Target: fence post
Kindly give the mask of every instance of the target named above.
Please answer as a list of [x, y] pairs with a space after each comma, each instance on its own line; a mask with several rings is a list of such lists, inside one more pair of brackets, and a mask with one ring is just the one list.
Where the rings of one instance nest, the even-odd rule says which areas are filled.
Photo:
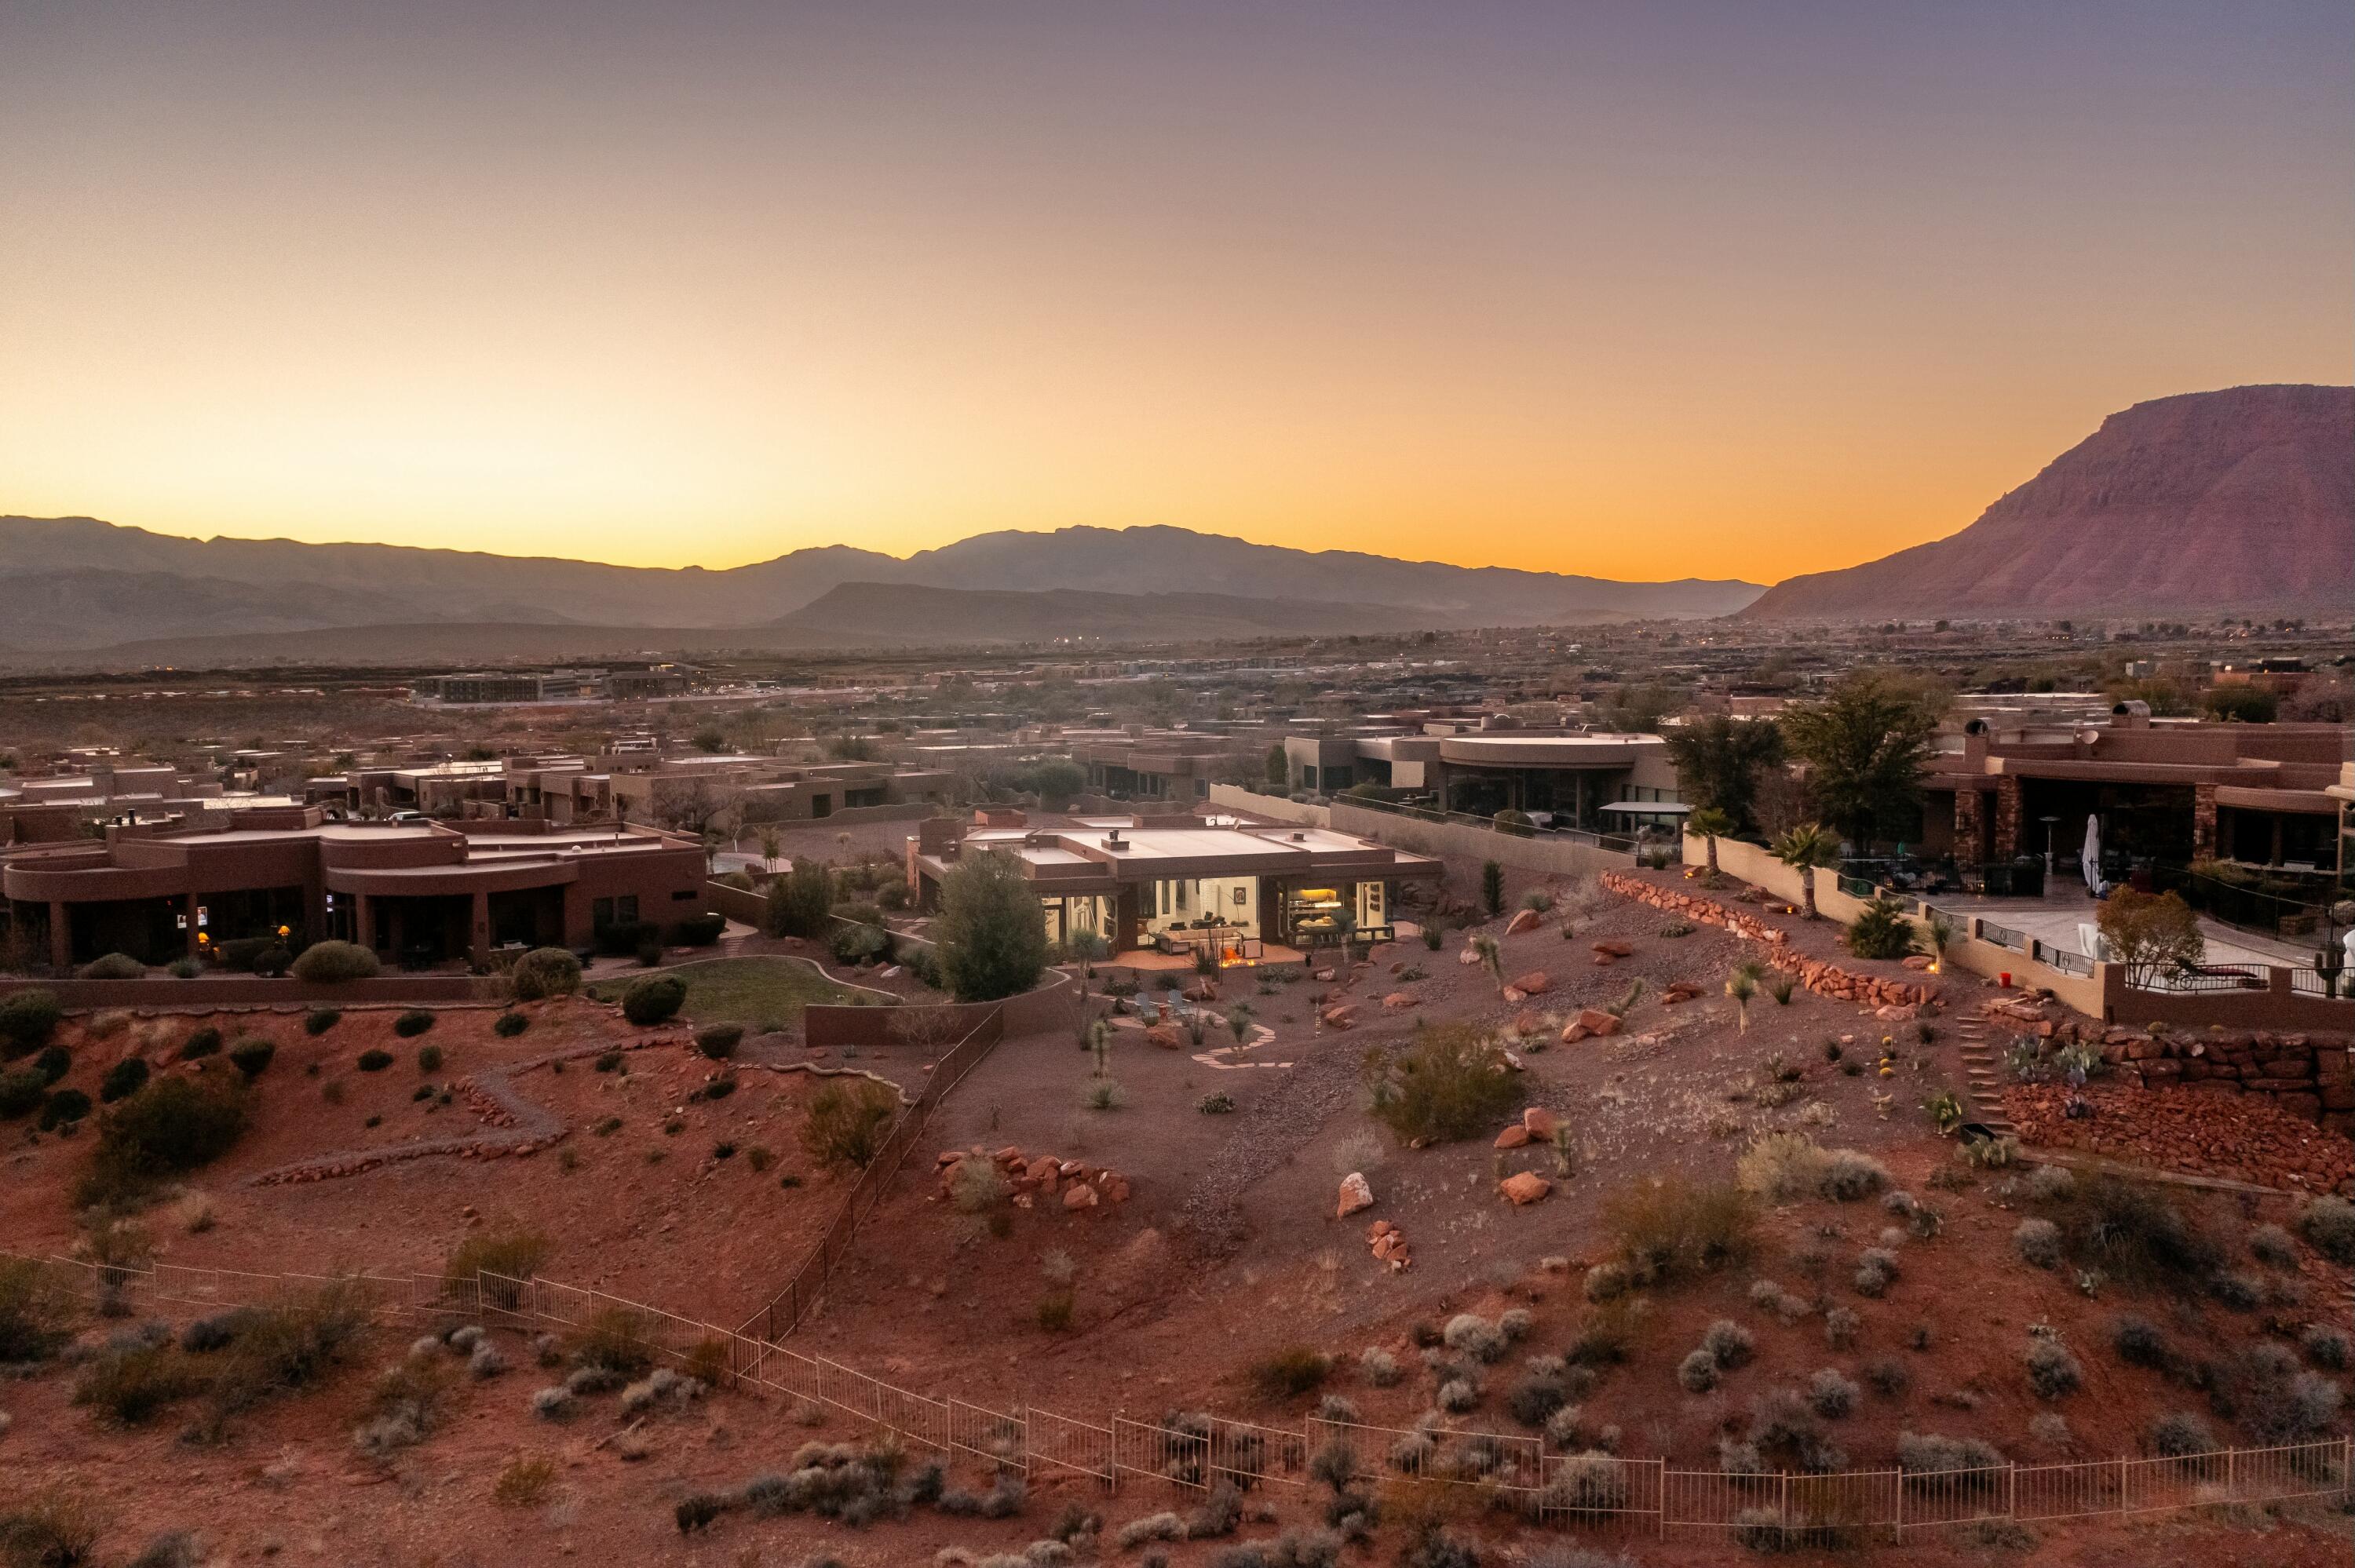
[[2005, 1519], [2016, 1521], [2017, 1504], [2016, 1492], [2018, 1466], [2015, 1461], [2007, 1467], [2007, 1497], [2005, 1511]]
[[2237, 1486], [2237, 1447], [2226, 1449], [2227, 1466], [2227, 1499], [2236, 1502], [2240, 1499]]
[[1905, 1474], [1902, 1462], [1896, 1470], [1896, 1493], [1893, 1526], [1894, 1540], [1902, 1545], [1904, 1517]]
[[2126, 1496], [2129, 1475], [2127, 1461], [2125, 1456], [2121, 1455], [2117, 1461], [2120, 1483], [2118, 1511], [2123, 1515], [2128, 1511]]

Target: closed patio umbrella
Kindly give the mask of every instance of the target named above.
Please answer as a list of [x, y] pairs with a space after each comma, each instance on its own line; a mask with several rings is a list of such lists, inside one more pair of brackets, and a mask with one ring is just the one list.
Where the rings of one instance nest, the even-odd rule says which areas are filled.
[[2100, 897], [2103, 893], [2100, 868], [2099, 822], [2097, 814], [2089, 814], [2081, 852], [2081, 864], [2085, 884], [2092, 896]]

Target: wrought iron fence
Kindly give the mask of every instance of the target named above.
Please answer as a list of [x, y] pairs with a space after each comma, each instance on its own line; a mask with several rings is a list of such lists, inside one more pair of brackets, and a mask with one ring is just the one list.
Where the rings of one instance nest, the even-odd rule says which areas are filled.
[[1983, 918], [1979, 923], [1979, 938], [1986, 942], [2012, 950], [2028, 953], [2031, 938], [2026, 933]]

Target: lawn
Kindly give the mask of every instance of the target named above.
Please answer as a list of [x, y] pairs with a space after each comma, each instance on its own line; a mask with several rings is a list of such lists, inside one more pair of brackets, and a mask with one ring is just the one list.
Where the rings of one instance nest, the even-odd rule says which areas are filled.
[[[828, 980], [807, 963], [777, 955], [715, 959], [667, 969], [688, 987], [682, 1014], [698, 1023], [735, 1022], [757, 1030], [782, 1029], [797, 1023], [807, 1003], [858, 1003], [863, 996]], [[634, 977], [595, 982], [587, 988], [591, 995], [604, 1001], [617, 1001]]]

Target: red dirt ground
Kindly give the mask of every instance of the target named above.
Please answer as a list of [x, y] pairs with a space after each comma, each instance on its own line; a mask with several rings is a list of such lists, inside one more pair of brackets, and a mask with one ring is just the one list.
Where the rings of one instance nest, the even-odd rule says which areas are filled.
[[[1053, 1206], [1010, 1213], [1002, 1234], [943, 1203], [922, 1159], [895, 1183], [796, 1346], [923, 1391], [1100, 1420], [1198, 1407], [1295, 1426], [1314, 1398], [1264, 1401], [1243, 1374], [1252, 1358], [1303, 1341], [1337, 1358], [1333, 1386], [1374, 1422], [1405, 1425], [1432, 1400], [1409, 1330], [1457, 1311], [1527, 1307], [1534, 1325], [1460, 1425], [1520, 1432], [1501, 1407], [1522, 1355], [1561, 1351], [1588, 1313], [1577, 1270], [1604, 1254], [1606, 1197], [1644, 1175], [1725, 1180], [1752, 1132], [1795, 1127], [1876, 1155], [1900, 1185], [1945, 1212], [1942, 1235], [1896, 1243], [1902, 1272], [1881, 1300], [1857, 1296], [1846, 1281], [1889, 1218], [1878, 1203], [1810, 1201], [1764, 1215], [1753, 1261], [1652, 1298], [1624, 1366], [1604, 1372], [1584, 1407], [1592, 1425], [1618, 1425], [1622, 1450], [1705, 1466], [1759, 1392], [1889, 1356], [1909, 1366], [1911, 1388], [1825, 1425], [1855, 1465], [1886, 1464], [1900, 1429], [1982, 1436], [2020, 1463], [2137, 1452], [2151, 1419], [2199, 1397], [2110, 1353], [2111, 1319], [2137, 1310], [2187, 1349], [2267, 1338], [2264, 1318], [2114, 1281], [2089, 1300], [2071, 1277], [2018, 1263], [2009, 1239], [2025, 1209], [2015, 1172], [1973, 1173], [1961, 1192], [1933, 1189], [1931, 1173], [1960, 1168], [1918, 1107], [1961, 1075], [1950, 1032], [1924, 1043], [1824, 998], [1758, 996], [1744, 1033], [1719, 984], [1743, 945], [1712, 927], [1671, 939], [1658, 914], [1604, 896], [1506, 941], [1508, 976], [1544, 967], [1556, 986], [1526, 1006], [1561, 1017], [1647, 982], [1622, 1035], [1525, 1054], [1528, 1097], [1565, 1116], [1580, 1147], [1578, 1168], [1543, 1203], [1514, 1210], [1494, 1194], [1500, 1157], [1480, 1141], [1408, 1151], [1365, 1114], [1359, 1064], [1369, 1045], [1405, 1044], [1417, 1016], [1503, 1023], [1518, 1012], [1455, 951], [1388, 948], [1342, 985], [1225, 983], [1277, 1036], [1243, 1059], [1294, 1065], [1227, 1070], [1122, 1036], [1113, 1065], [1124, 1108], [1083, 1109], [1092, 1060], [1066, 1037], [1007, 1040], [948, 1101], [932, 1136], [941, 1147], [1013, 1144], [1119, 1167], [1136, 1187], [1128, 1205], [1076, 1216]], [[1089, 1499], [1114, 1524], [1186, 1500], [1159, 1483], [1124, 1482], [1119, 1496], [1042, 1484], [1020, 1521], [915, 1518], [858, 1533], [810, 1519], [724, 1520], [708, 1538], [680, 1539], [667, 1511], [687, 1491], [741, 1484], [810, 1435], [777, 1402], [725, 1393], [652, 1427], [654, 1457], [633, 1464], [597, 1442], [619, 1426], [609, 1410], [553, 1428], [524, 1410], [543, 1374], [522, 1370], [464, 1391], [459, 1417], [385, 1470], [353, 1455], [347, 1437], [365, 1378], [258, 1411], [218, 1449], [178, 1446], [176, 1419], [126, 1436], [67, 1406], [68, 1375], [40, 1375], [0, 1393], [16, 1423], [0, 1445], [17, 1474], [88, 1486], [118, 1520], [107, 1549], [125, 1556], [154, 1529], [196, 1527], [224, 1561], [554, 1564], [589, 1552], [627, 1562], [789, 1565], [825, 1552], [854, 1566], [924, 1563], [943, 1545], [1007, 1551], [1038, 1535], [1066, 1496]], [[524, 1075], [519, 1088], [569, 1118], [624, 1117], [611, 1140], [573, 1134], [584, 1161], [423, 1160], [312, 1187], [236, 1188], [236, 1178], [298, 1156], [357, 1146], [369, 1113], [392, 1135], [437, 1131], [464, 1112], [412, 1107], [415, 1042], [390, 1042], [400, 1064], [370, 1083], [343, 1066], [383, 1023], [353, 1016], [315, 1044], [285, 1016], [257, 1134], [197, 1182], [219, 1218], [202, 1236], [155, 1227], [176, 1260], [294, 1265], [296, 1250], [359, 1235], [429, 1270], [464, 1232], [464, 1206], [541, 1225], [559, 1245], [545, 1272], [709, 1318], [771, 1287], [828, 1209], [829, 1181], [781, 1192], [776, 1172], [806, 1170], [795, 1139], [800, 1074], [687, 1108], [687, 1130], [666, 1139], [656, 1123], [709, 1068], [673, 1045], [634, 1053], [630, 1087], [578, 1064]], [[2350, 1553], [2347, 1520], [2294, 1507], [2286, 1517], [2183, 1515], [2039, 1529], [2024, 1550], [1987, 1552], [1948, 1536], [1912, 1540], [1888, 1562], [2343, 1565]], [[77, 1150], [54, 1138], [11, 1154], [0, 1226], [45, 1246], [69, 1238], [59, 1191]], [[514, 1043], [443, 1020], [444, 1078], [625, 1029], [602, 1010], [568, 1003]], [[1672, 1369], [1716, 1318], [1747, 1326], [1758, 1355], [1707, 1396], [1680, 1391]], [[2027, 1390], [2020, 1359], [2031, 1322], [2054, 1327], [2083, 1363], [2085, 1387], [2051, 1405]], [[1829, 1350], [1820, 1308], [1787, 1326], [1748, 1304], [1756, 1277], [1859, 1314], [1857, 1347]], [[559, 1502], [524, 1510], [491, 1501], [492, 1477], [518, 1450], [559, 1460]], [[2221, 1238], [2289, 1214], [2284, 1202], [2169, 1193]], [[2344, 1274], [2307, 1257], [2305, 1297], [2275, 1327], [2343, 1319]], [[1639, 1563], [1748, 1562], [1721, 1537], [1627, 1542]], [[1036, 1320], [1053, 1253], [1071, 1259], [1079, 1310], [1070, 1332], [1049, 1333]], [[1405, 1230], [1416, 1262], [1401, 1275], [1375, 1265], [1363, 1238], [1375, 1217]], [[1313, 1033], [1309, 994], [1334, 988], [1359, 1001], [1359, 1028]], [[1397, 1389], [1371, 1389], [1354, 1370], [1359, 1350], [1388, 1346], [1410, 1373]], [[1877, 1055], [1885, 1033], [1897, 1051], [1890, 1077], [1828, 1063], [1823, 1041], [1855, 1036], [1844, 1056]], [[1365, 1170], [1378, 1203], [1347, 1222], [1331, 1218], [1337, 1176]], [[706, 1156], [723, 1135], [781, 1156], [766, 1178]], [[1475, 1520], [1487, 1542], [1522, 1552], [1562, 1537]], [[1760, 1104], [1772, 1052], [1802, 1073], [1787, 1102]], [[2066, 1443], [2040, 1443], [2028, 1423], [2049, 1410], [2067, 1419]], [[1593, 940], [1627, 940], [1635, 958], [1595, 969]], [[1662, 1008], [1663, 981], [1702, 984], [1702, 1000]], [[1206, 1564], [1216, 1542], [1173, 1548], [1173, 1564]], [[1214, 1090], [1237, 1102], [1231, 1116], [1195, 1109]], [[1390, 1013], [1378, 999], [1404, 988], [1420, 1005]], [[1504, 1160], [1550, 1173], [1550, 1156], [1520, 1150]], [[331, 1073], [347, 1085], [341, 1107], [318, 1097]], [[1952, 976], [1956, 1004], [1977, 1005], [1977, 982]], [[1811, 952], [1832, 934], [1792, 922]], [[1798, 1255], [1826, 1254], [1817, 1283]]]

